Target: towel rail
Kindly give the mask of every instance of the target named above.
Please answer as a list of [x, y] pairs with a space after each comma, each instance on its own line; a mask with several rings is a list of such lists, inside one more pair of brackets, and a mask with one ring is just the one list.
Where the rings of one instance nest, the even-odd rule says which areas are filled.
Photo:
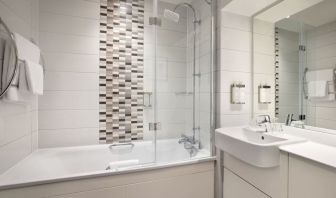
[[[305, 68], [302, 81], [304, 82], [302, 84], [303, 88], [303, 92], [305, 99], [308, 99], [308, 90], [306, 89], [307, 83], [308, 85], [307, 78], [307, 73], [309, 70], [308, 68]], [[336, 90], [336, 68], [333, 68], [333, 80], [331, 80], [327, 81], [327, 84], [330, 85], [334, 85], [334, 90]], [[328, 90], [328, 94], [336, 94], [336, 91], [331, 92], [329, 91]], [[312, 71], [319, 71], [317, 70], [310, 70]]]
[[[0, 16], [0, 25], [2, 24], [5, 29], [10, 35], [11, 43], [12, 41], [15, 53], [15, 66], [13, 74], [11, 77], [9, 82], [2, 93], [0, 93], [0, 98], [7, 92], [10, 87], [19, 87], [19, 81], [18, 81], [14, 83], [15, 77], [19, 71], [19, 63], [23, 63], [25, 61], [18, 58], [18, 48], [17, 44], [15, 40], [14, 34], [9, 28], [4, 21], [3, 21]], [[41, 64], [43, 71], [44, 76], [45, 76], [46, 70], [45, 68], [46, 66], [45, 60], [42, 53], [40, 53], [40, 58]], [[36, 45], [38, 44], [32, 39], [30, 41]]]

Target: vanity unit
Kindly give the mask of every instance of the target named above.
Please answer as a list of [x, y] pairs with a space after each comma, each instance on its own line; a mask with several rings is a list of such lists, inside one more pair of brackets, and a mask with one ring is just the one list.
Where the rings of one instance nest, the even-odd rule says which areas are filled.
[[222, 128], [216, 130], [216, 147], [222, 150], [223, 160], [222, 168], [223, 172], [223, 178], [224, 198], [265, 198], [269, 197], [276, 198], [334, 198], [336, 194], [336, 148], [321, 142], [318, 144], [312, 136], [318, 137], [322, 139], [336, 140], [336, 135], [328, 134], [335, 137], [329, 137], [325, 134], [303, 129], [298, 129], [291, 127], [285, 127], [282, 132], [263, 133], [250, 130], [246, 127], [233, 127], [231, 128]]

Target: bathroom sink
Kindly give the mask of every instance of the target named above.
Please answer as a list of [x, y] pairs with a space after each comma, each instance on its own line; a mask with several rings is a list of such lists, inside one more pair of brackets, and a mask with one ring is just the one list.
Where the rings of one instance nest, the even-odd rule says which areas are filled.
[[278, 166], [280, 161], [280, 153], [279, 146], [290, 144], [297, 143], [305, 141], [305, 139], [289, 135], [282, 132], [263, 133], [253, 130], [251, 130], [247, 127], [233, 127], [229, 128], [225, 128], [217, 129], [215, 135], [215, 143], [216, 147], [228, 153], [245, 162], [255, 166], [265, 168]]

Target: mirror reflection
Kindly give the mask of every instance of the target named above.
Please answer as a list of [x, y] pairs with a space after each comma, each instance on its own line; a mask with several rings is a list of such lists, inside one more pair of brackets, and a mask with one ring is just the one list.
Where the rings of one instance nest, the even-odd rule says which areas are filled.
[[[253, 48], [254, 52], [254, 85], [255, 101], [254, 110], [255, 114], [263, 112], [273, 115], [281, 122], [291, 126], [302, 127], [312, 127], [336, 129], [335, 71], [336, 65], [336, 13], [332, 10], [336, 5], [336, 1], [331, 0], [303, 2], [291, 5], [292, 2], [287, 0], [279, 3], [256, 16], [254, 20]], [[265, 92], [260, 91], [262, 86], [270, 86], [270, 98], [269, 104], [261, 103], [260, 98], [266, 100]]]

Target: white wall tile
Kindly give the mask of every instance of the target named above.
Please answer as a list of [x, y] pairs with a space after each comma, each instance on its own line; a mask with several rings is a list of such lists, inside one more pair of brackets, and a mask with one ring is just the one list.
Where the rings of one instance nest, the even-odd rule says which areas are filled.
[[99, 107], [99, 103], [97, 102], [99, 99], [99, 92], [97, 91], [45, 91], [43, 96], [40, 97], [39, 102], [39, 109], [44, 110], [51, 110], [72, 109], [98, 109]]
[[47, 91], [66, 91], [64, 90], [70, 91], [74, 91], [78, 90], [85, 91], [91, 91], [98, 90], [98, 81], [99, 81], [97, 73], [85, 73], [63, 72], [48, 72], [47, 70], [45, 78], [45, 85], [44, 89]]
[[71, 16], [75, 16], [84, 18], [99, 19], [99, 3], [97, 2], [88, 1], [80, 0], [56, 0], [58, 1], [52, 0], [43, 0], [41, 1], [40, 2], [40, 10], [43, 12], [53, 13], [66, 15]]
[[223, 27], [221, 28], [220, 41], [220, 48], [223, 49], [227, 49], [243, 51], [247, 52], [251, 51], [251, 32], [238, 30], [234, 29], [226, 28], [227, 27]]
[[87, 145], [98, 144], [99, 142], [99, 136], [98, 138], [99, 132], [99, 128], [80, 128], [78, 129], [68, 129], [46, 130], [40, 130], [39, 133], [39, 148], [59, 147], [78, 146]]
[[221, 11], [220, 12], [220, 27], [224, 27], [234, 29], [246, 31], [251, 31], [251, 25], [250, 18], [245, 16], [239, 15], [232, 13], [227, 12], [223, 10]]
[[[250, 18], [226, 12], [220, 11], [220, 26], [218, 29], [220, 37], [220, 44], [218, 53], [218, 57], [220, 65], [216, 74], [217, 76], [217, 98], [217, 127], [225, 127], [246, 125], [249, 123], [251, 111], [251, 82], [252, 78], [251, 70], [252, 72], [251, 61], [251, 46], [252, 42], [251, 27], [251, 23]], [[245, 91], [246, 97], [246, 104], [240, 105], [232, 105], [230, 99], [231, 95], [230, 91], [231, 84], [240, 82], [246, 85]]]
[[44, 32], [40, 32], [40, 37], [41, 49], [45, 52], [62, 52], [66, 53], [83, 54], [97, 55], [99, 52], [99, 39], [98, 37], [76, 36], [67, 34], [63, 34]]
[[232, 71], [247, 72], [251, 72], [251, 54], [250, 52], [246, 52], [233, 50], [224, 49], [220, 49], [218, 55], [220, 66], [219, 65], [219, 70]]
[[[8, 102], [0, 101], [0, 162], [0, 174], [2, 173], [32, 152], [32, 143], [33, 145], [32, 133], [37, 130], [36, 121], [37, 123], [37, 97], [29, 96], [24, 103]], [[38, 17], [35, 12], [38, 8], [37, 0], [18, 0], [14, 1], [10, 0], [0, 0], [0, 17], [9, 27], [12, 32], [16, 32], [28, 39], [33, 38], [36, 43], [38, 43]]]
[[65, 129], [86, 128], [97, 128], [98, 126], [99, 118], [99, 114], [98, 110], [40, 110], [39, 113], [39, 130], [50, 129]]
[[56, 72], [54, 71], [75, 72], [83, 72], [98, 73], [99, 67], [99, 55], [78, 54], [68, 53], [48, 53], [46, 52], [43, 54], [45, 59], [46, 65], [46, 70]]
[[86, 18], [76, 17], [59, 14], [50, 13], [46, 12], [41, 12], [40, 15], [40, 31], [43, 32], [48, 32], [64, 34], [68, 34], [85, 36], [94, 37], [99, 37], [99, 20]]
[[250, 94], [246, 94], [245, 99], [245, 104], [231, 104], [231, 93], [217, 93], [218, 99], [219, 100], [218, 103], [219, 103], [217, 107], [218, 114], [225, 114], [229, 115], [234, 114], [248, 114], [251, 110], [251, 98]]
[[15, 141], [1, 147], [0, 148], [0, 160], [1, 158], [0, 172], [2, 173], [24, 158], [30, 154], [32, 150], [31, 138], [31, 134], [24, 136], [19, 139], [15, 140]]

